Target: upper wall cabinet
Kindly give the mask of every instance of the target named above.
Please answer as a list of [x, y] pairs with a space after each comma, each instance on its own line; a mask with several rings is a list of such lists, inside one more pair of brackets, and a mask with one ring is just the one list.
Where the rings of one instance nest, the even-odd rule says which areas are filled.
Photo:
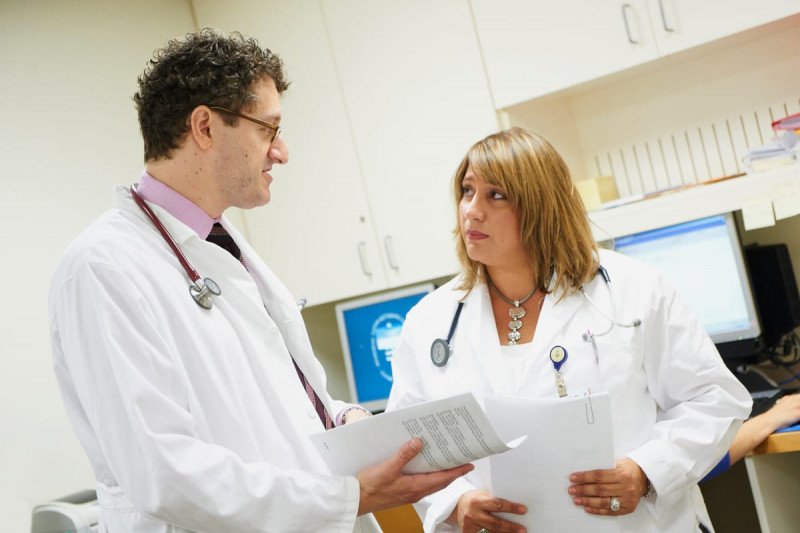
[[231, 0], [224, 3], [207, 0], [193, 0], [200, 26], [211, 26], [256, 37], [261, 45], [271, 48], [282, 57], [291, 85], [283, 98], [282, 134], [289, 148], [290, 160], [287, 165], [275, 165], [272, 170], [271, 202], [266, 206], [244, 212], [245, 229], [253, 246], [296, 297], [306, 297], [311, 305], [386, 288], [388, 282], [384, 274], [366, 195], [341, 93], [320, 5], [316, 2]]
[[549, 0], [472, 0], [475, 22], [497, 108], [503, 108], [656, 58], [657, 54], [645, 0], [631, 0], [625, 3], [614, 0], [564, 0], [556, 2]]
[[800, 11], [800, 2], [796, 0], [709, 0], [648, 0], [648, 6], [653, 22], [653, 29], [660, 56], [676, 52], [789, 16]]
[[452, 233], [456, 220], [450, 184], [455, 169], [471, 144], [497, 129], [497, 123], [467, 0], [412, 1], [380, 0], [330, 0], [322, 3], [366, 187], [368, 199], [390, 286], [394, 286], [451, 274], [457, 270]]
[[471, 0], [480, 41], [497, 108], [503, 108], [637, 65], [654, 59], [748, 29], [795, 13], [800, 10], [797, 0], [652, 0], [566, 0], [559, 2], [544, 0]]
[[400, 2], [383, 0], [338, 0], [329, 2], [281, 0], [231, 0], [222, 4], [211, 0], [192, 0], [199, 24], [250, 34], [282, 56], [292, 84], [283, 99], [283, 134], [290, 149], [290, 164], [273, 168], [272, 200], [268, 206], [244, 212], [245, 228], [254, 247], [295, 295], [316, 304], [455, 273], [457, 268], [451, 231], [456, 221], [450, 193], [450, 177], [470, 144], [498, 128], [467, 0], [449, 0]]

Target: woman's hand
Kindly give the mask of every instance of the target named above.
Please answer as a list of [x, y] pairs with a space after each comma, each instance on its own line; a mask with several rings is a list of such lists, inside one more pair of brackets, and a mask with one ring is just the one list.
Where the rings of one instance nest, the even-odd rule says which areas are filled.
[[462, 533], [475, 533], [485, 528], [492, 533], [508, 532], [519, 533], [525, 533], [526, 529], [518, 524], [496, 516], [492, 513], [502, 512], [522, 515], [526, 513], [528, 509], [523, 505], [498, 498], [485, 491], [475, 490], [466, 492], [462, 495], [448, 521], [457, 521]]
[[792, 394], [794, 395], [785, 396], [779, 399], [771, 409], [761, 415], [769, 419], [772, 427], [776, 430], [793, 424], [800, 420], [800, 394]]
[[[570, 480], [573, 484], [568, 489], [569, 494], [573, 496], [573, 502], [579, 506], [583, 506], [585, 511], [590, 514], [619, 516], [632, 513], [637, 507], [641, 498], [647, 487], [647, 477], [639, 466], [631, 459], [625, 458], [618, 461], [613, 469], [587, 471], [574, 473], [570, 476]], [[618, 499], [620, 509], [612, 511], [612, 498]]]

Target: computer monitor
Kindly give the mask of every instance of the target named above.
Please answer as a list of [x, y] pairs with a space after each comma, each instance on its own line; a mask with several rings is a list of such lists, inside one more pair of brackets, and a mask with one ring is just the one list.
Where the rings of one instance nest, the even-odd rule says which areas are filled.
[[385, 409], [392, 383], [391, 360], [407, 312], [427, 294], [435, 288], [432, 284], [425, 284], [344, 302], [335, 306], [337, 320], [342, 345], [351, 401], [357, 403], [374, 412]]
[[735, 222], [730, 212], [618, 238], [615, 241], [615, 250], [640, 259], [655, 266], [675, 285], [681, 296], [693, 309], [724, 357], [738, 357], [755, 355], [761, 330]]

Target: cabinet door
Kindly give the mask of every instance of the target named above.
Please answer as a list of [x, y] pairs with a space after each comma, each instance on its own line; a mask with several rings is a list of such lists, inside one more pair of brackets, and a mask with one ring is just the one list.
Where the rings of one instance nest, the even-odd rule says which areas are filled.
[[290, 162], [284, 166], [278, 165], [273, 169], [272, 200], [267, 206], [244, 212], [246, 231], [252, 244], [272, 269], [297, 297], [306, 297], [312, 305], [386, 288], [387, 281], [380, 265], [376, 241], [355, 151], [328, 41], [320, 4], [316, 2], [230, 0], [222, 4], [211, 0], [193, 0], [199, 25], [235, 30], [258, 39], [260, 44], [273, 50], [282, 57], [291, 84], [283, 99], [283, 125], [290, 153]]
[[383, 0], [330, 0], [323, 3], [337, 66], [366, 183], [368, 196], [390, 283], [394, 286], [454, 273], [457, 269], [452, 232], [456, 219], [450, 188], [451, 176], [471, 144], [497, 129], [497, 122], [466, 0], [409, 1]]
[[503, 108], [657, 58], [646, 3], [642, 0], [623, 2], [611, 0], [471, 0], [477, 30], [497, 108]]
[[761, 0], [757, 2], [752, 0], [648, 0], [657, 44], [660, 55], [666, 55], [752, 28], [800, 12], [800, 2], [796, 0]]

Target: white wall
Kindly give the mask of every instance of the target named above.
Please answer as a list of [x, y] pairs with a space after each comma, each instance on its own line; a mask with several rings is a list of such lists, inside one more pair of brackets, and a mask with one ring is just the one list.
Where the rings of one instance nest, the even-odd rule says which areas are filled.
[[194, 30], [188, 0], [106, 0], [0, 0], [0, 214], [5, 231], [0, 258], [3, 304], [0, 310], [0, 525], [2, 531], [28, 531], [31, 508], [38, 503], [94, 486], [91, 470], [64, 414], [51, 365], [46, 302], [49, 279], [63, 248], [83, 227], [110, 206], [113, 183], [133, 183], [142, 167], [142, 147], [133, 102], [137, 76], [154, 50], [172, 37]]

